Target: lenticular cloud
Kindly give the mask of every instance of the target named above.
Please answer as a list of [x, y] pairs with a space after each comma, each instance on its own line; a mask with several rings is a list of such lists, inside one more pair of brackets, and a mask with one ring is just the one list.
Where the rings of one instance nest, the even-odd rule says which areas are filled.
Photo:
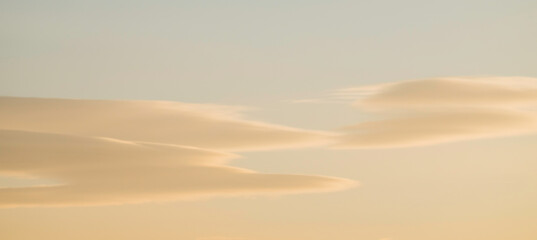
[[343, 128], [337, 147], [344, 148], [363, 148], [398, 147], [426, 145], [470, 139], [526, 134], [537, 132], [537, 114], [535, 110], [537, 106], [537, 79], [522, 77], [455, 77], [414, 80], [354, 88], [339, 91], [339, 93], [355, 97], [354, 106], [366, 112], [372, 113], [376, 120], [363, 122]]
[[348, 188], [354, 185], [353, 181], [331, 177], [284, 174], [266, 174], [224, 165], [227, 160], [238, 156], [227, 152], [234, 151], [295, 147], [321, 143], [326, 133], [303, 130], [240, 119], [237, 115], [237, 109], [222, 106], [151, 101], [109, 101], [23, 98], [2, 97], [0, 101], [0, 111], [3, 116], [0, 120], [0, 174], [11, 176], [29, 177], [53, 180], [56, 184], [22, 187], [0, 188], [0, 207], [96, 205], [135, 203], [153, 201], [166, 201], [214, 196], [225, 196], [333, 191]]

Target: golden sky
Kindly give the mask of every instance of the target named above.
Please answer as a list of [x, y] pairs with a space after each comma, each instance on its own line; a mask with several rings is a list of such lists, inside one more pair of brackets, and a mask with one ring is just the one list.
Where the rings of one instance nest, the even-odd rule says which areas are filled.
[[537, 50], [537, 5], [532, 1], [390, 1], [386, 2], [334, 1], [132, 1], [33, 1], [7, 1], [0, 2], [0, 76], [0, 240], [126, 239], [207, 240], [536, 240], [537, 236]]

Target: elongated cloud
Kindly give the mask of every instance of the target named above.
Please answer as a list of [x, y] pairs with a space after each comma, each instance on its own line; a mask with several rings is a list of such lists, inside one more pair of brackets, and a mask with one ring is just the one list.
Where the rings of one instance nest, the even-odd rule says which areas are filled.
[[490, 77], [486, 78], [468, 77], [452, 77], [448, 78], [443, 78], [412, 80], [353, 89], [352, 93], [364, 95], [365, 96], [354, 103], [359, 107], [380, 108], [402, 108], [407, 109], [413, 107], [430, 107], [434, 108], [443, 107], [458, 107], [477, 106], [486, 107], [490, 106], [494, 107], [503, 106], [510, 107], [514, 106], [537, 105], [537, 79], [525, 77]]
[[342, 129], [343, 133], [337, 146], [343, 148], [362, 148], [395, 147], [425, 145], [462, 140], [520, 134], [537, 133], [537, 114], [535, 110], [537, 103], [537, 79], [522, 77], [496, 77], [484, 78], [466, 77], [415, 80], [354, 88], [338, 91], [335, 95], [354, 96], [356, 100], [353, 105], [364, 111], [372, 113], [378, 120], [363, 122]]
[[478, 109], [474, 110], [457, 110], [434, 112], [422, 112], [374, 121], [365, 122], [344, 128], [345, 134], [341, 137], [341, 141], [338, 146], [342, 148], [356, 148], [401, 147], [420, 145], [425, 145], [469, 139], [512, 135], [528, 133], [529, 131], [533, 131], [537, 132], [537, 115], [521, 111], [499, 110], [485, 110]]
[[325, 140], [325, 133], [304, 130], [252, 121], [243, 120], [238, 117], [240, 108], [205, 104], [191, 104], [175, 102], [151, 101], [78, 100], [30, 98], [0, 97], [0, 129], [21, 130], [101, 137], [107, 137], [131, 141], [186, 145], [219, 150], [236, 151], [294, 147], [317, 144]]
[[156, 101], [131, 101], [84, 100], [0, 97], [0, 175], [32, 177], [55, 183], [46, 186], [8, 187], [0, 188], [0, 207], [94, 205], [131, 203], [199, 198], [199, 197], [334, 191], [354, 186], [354, 181], [330, 177], [281, 174], [264, 174], [245, 169], [226, 166], [226, 160], [238, 156], [227, 152], [295, 147], [317, 144], [325, 140], [327, 133], [305, 130], [240, 119], [241, 108], [215, 105]]
[[136, 143], [113, 139], [9, 130], [0, 130], [0, 174], [31, 176], [54, 180], [57, 185], [10, 188], [0, 188], [0, 207], [39, 206], [92, 205], [134, 203], [150, 201], [164, 201], [223, 195], [279, 194], [288, 193], [331, 191], [351, 187], [354, 183], [349, 180], [320, 176], [269, 174], [257, 173], [246, 169], [224, 166], [226, 160], [236, 155], [190, 147], [150, 143]]

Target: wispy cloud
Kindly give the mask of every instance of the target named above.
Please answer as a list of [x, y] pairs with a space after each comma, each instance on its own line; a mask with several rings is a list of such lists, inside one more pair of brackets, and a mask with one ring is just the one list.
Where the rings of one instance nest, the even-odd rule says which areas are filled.
[[425, 145], [461, 140], [522, 134], [537, 132], [537, 114], [534, 109], [537, 105], [537, 79], [524, 77], [491, 77], [487, 78], [465, 77], [414, 80], [348, 89], [348, 92], [353, 92], [356, 97], [352, 104], [359, 109], [373, 115], [377, 120], [363, 122], [342, 129], [343, 133], [337, 146], [341, 148], [360, 148], [393, 147]]
[[323, 95], [319, 97], [313, 98], [309, 98], [295, 99], [288, 101], [292, 103], [303, 104], [313, 104], [324, 103], [345, 104], [349, 104], [355, 101], [359, 98], [367, 95], [371, 94], [374, 89], [369, 89], [366, 87], [361, 87], [357, 88], [347, 88], [339, 89], [327, 92]]

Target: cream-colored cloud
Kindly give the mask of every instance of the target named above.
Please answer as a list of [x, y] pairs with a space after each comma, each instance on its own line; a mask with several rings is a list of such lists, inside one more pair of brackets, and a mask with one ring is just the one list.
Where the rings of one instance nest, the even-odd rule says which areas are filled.
[[198, 198], [208, 196], [294, 193], [307, 192], [330, 191], [347, 188], [355, 183], [349, 180], [319, 176], [279, 174], [264, 174], [225, 165], [225, 160], [237, 156], [220, 151], [239, 151], [294, 147], [317, 144], [326, 140], [327, 133], [304, 130], [241, 119], [240, 112], [244, 108], [204, 104], [190, 104], [174, 102], [52, 99], [0, 97], [0, 150], [0, 174], [37, 177], [58, 184], [39, 186], [0, 188], [0, 207], [23, 206], [52, 206], [116, 204]]
[[462, 110], [413, 112], [413, 113], [395, 117], [393, 116], [382, 120], [363, 122], [343, 129], [344, 133], [336, 147], [341, 148], [368, 148], [391, 147], [401, 147], [421, 145], [428, 145], [446, 142], [487, 137], [503, 136], [528, 133], [532, 132], [537, 133], [537, 115], [521, 111], [501, 110], [491, 110], [475, 109], [473, 110]]
[[0, 129], [22, 130], [102, 137], [106, 137], [139, 142], [152, 142], [193, 146], [221, 150], [236, 151], [293, 147], [317, 144], [325, 141], [325, 133], [298, 129], [253, 121], [242, 120], [239, 116], [241, 108], [204, 104], [191, 104], [175, 102], [153, 101], [78, 100], [5, 97], [0, 97]]
[[360, 123], [344, 128], [337, 147], [350, 148], [399, 147], [406, 146], [425, 145], [476, 138], [504, 136], [518, 134], [537, 133], [537, 113], [534, 109], [537, 105], [537, 79], [521, 77], [492, 77], [488, 78], [464, 77], [454, 77], [404, 81], [400, 82], [354, 88], [337, 91], [347, 96], [354, 96], [356, 100], [353, 105], [379, 119]]
[[225, 166], [226, 160], [237, 156], [231, 154], [190, 147], [152, 143], [138, 143], [105, 138], [9, 130], [0, 130], [0, 174], [32, 176], [52, 180], [59, 184], [46, 186], [36, 186], [9, 188], [0, 188], [0, 207], [37, 206], [94, 205], [134, 203], [152, 201], [164, 201], [212, 196], [229, 195], [275, 194], [326, 191], [331, 191], [348, 188], [354, 185], [353, 181], [337, 178], [317, 176], [279, 174], [264, 174], [240, 168]]
[[449, 77], [445, 78], [435, 78], [431, 79], [411, 80], [352, 89], [348, 90], [356, 96], [361, 97], [355, 103], [358, 107], [375, 108], [398, 108], [425, 107], [440, 107], [493, 106], [537, 105], [537, 78], [519, 77], [488, 77], [484, 78], [474, 77]]

